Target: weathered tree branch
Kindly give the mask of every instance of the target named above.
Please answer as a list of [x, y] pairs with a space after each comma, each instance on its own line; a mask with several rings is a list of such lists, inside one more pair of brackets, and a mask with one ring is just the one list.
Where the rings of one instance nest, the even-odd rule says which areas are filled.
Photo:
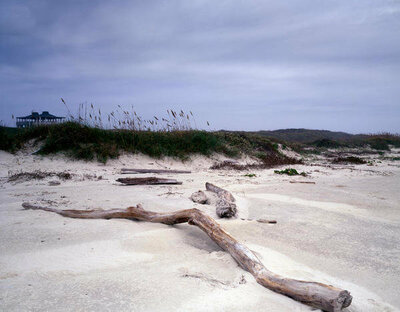
[[41, 210], [53, 212], [57, 213], [65, 217], [91, 219], [104, 219], [119, 218], [139, 220], [170, 225], [187, 222], [192, 225], [196, 225], [203, 231], [216, 243], [233, 257], [243, 269], [251, 273], [255, 278], [258, 283], [271, 290], [290, 297], [305, 304], [330, 312], [337, 312], [350, 305], [352, 300], [352, 297], [349, 292], [326, 284], [290, 279], [277, 275], [266, 269], [254, 253], [245, 246], [240, 243], [229, 234], [211, 217], [196, 208], [183, 210], [167, 213], [161, 213], [148, 211], [144, 210], [140, 204], [135, 207], [129, 207], [125, 209], [97, 210], [60, 210], [53, 208], [38, 206], [23, 202], [22, 206], [26, 209]]

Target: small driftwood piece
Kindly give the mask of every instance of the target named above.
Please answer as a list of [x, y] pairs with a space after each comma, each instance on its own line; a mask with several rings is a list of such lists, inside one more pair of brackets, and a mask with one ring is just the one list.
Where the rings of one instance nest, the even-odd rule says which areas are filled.
[[59, 210], [54, 208], [38, 206], [27, 203], [21, 204], [25, 209], [42, 210], [57, 213], [65, 217], [87, 219], [104, 219], [119, 218], [139, 220], [170, 225], [187, 222], [198, 227], [203, 231], [217, 244], [231, 255], [243, 269], [251, 273], [259, 284], [273, 291], [290, 297], [305, 304], [330, 312], [337, 312], [350, 305], [353, 298], [348, 291], [337, 288], [333, 286], [320, 283], [285, 278], [270, 271], [264, 266], [253, 252], [244, 245], [240, 243], [228, 233], [212, 218], [198, 209], [195, 208], [166, 213], [162, 213], [147, 211], [140, 205], [129, 207], [125, 209], [97, 210]]
[[241, 220], [248, 221], [256, 221], [260, 223], [276, 224], [277, 224], [277, 221], [276, 220], [260, 219], [255, 220], [253, 219], [249, 219], [241, 218]]
[[276, 220], [260, 219], [255, 220], [260, 223], [276, 224], [277, 222]]
[[206, 182], [206, 189], [209, 191], [216, 193], [218, 197], [218, 200], [216, 204], [216, 214], [221, 218], [229, 218], [235, 216], [237, 212], [237, 208], [235, 203], [235, 199], [231, 193], [217, 186], [210, 183]]
[[203, 204], [208, 204], [209, 200], [206, 195], [203, 191], [199, 190], [199, 191], [193, 193], [190, 197], [191, 200], [196, 203]]
[[174, 179], [169, 179], [153, 177], [147, 177], [143, 178], [120, 178], [115, 181], [122, 183], [126, 185], [150, 185], [169, 184], [181, 184], [183, 183]]
[[180, 170], [176, 170], [158, 169], [138, 169], [122, 168], [121, 171], [122, 174], [141, 174], [145, 173], [164, 174], [182, 174], [191, 173], [191, 171]]

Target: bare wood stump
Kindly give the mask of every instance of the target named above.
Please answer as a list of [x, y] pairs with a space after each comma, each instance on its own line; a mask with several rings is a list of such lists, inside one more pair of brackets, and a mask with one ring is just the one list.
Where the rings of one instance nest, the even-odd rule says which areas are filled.
[[251, 273], [259, 284], [273, 291], [290, 297], [305, 304], [330, 312], [337, 312], [350, 305], [353, 298], [348, 291], [337, 288], [333, 286], [320, 283], [285, 278], [270, 271], [264, 266], [253, 252], [244, 245], [240, 243], [228, 233], [211, 217], [196, 208], [183, 210], [167, 213], [160, 213], [144, 210], [141, 204], [123, 209], [99, 210], [60, 210], [53, 208], [33, 205], [29, 203], [23, 203], [22, 205], [25, 209], [42, 210], [57, 213], [65, 217], [88, 219], [104, 219], [119, 218], [139, 220], [170, 225], [187, 222], [198, 227], [203, 231], [217, 244], [234, 258], [243, 269]]
[[216, 205], [216, 213], [218, 217], [223, 218], [228, 218], [235, 217], [237, 213], [237, 207], [235, 203], [226, 201], [225, 199], [221, 198], [217, 200]]

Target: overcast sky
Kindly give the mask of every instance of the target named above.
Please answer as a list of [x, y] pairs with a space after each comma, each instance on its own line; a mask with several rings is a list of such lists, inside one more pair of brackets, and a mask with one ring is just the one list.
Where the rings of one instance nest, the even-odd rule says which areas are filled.
[[12, 125], [11, 115], [22, 116], [33, 111], [48, 110], [52, 113], [65, 115], [66, 111], [59, 98], [64, 98], [72, 110], [77, 110], [78, 104], [84, 102], [93, 103], [104, 111], [112, 111], [118, 104], [128, 108], [132, 106], [144, 116], [163, 115], [167, 108], [190, 110], [195, 114], [199, 127], [209, 120], [213, 129], [252, 130], [288, 128], [304, 128], [338, 130], [356, 132], [400, 131], [400, 1], [350, 1], [265, 1], [209, 1], [191, 0], [141, 1], [1, 0], [0, 8], [0, 121]]

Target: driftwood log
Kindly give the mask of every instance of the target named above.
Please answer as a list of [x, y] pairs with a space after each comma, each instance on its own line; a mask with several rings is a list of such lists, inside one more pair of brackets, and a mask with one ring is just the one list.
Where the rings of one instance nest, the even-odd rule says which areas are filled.
[[169, 174], [180, 174], [191, 173], [191, 171], [180, 170], [176, 170], [158, 169], [138, 169], [122, 168], [121, 171], [122, 174], [138, 174], [147, 173], [162, 174], [166, 173], [165, 174], [171, 173]]
[[223, 198], [227, 201], [231, 202], [235, 202], [235, 199], [232, 194], [228, 191], [215, 185], [208, 182], [206, 182], [205, 187], [206, 185], [206, 190], [216, 193], [219, 197]]
[[143, 178], [120, 178], [115, 181], [122, 183], [126, 185], [150, 185], [169, 184], [182, 184], [182, 182], [180, 182], [174, 179], [169, 179], [153, 177], [147, 177]]
[[203, 231], [217, 244], [231, 255], [243, 269], [251, 273], [259, 284], [275, 292], [285, 295], [303, 303], [330, 312], [337, 312], [350, 305], [353, 298], [348, 291], [337, 288], [333, 286], [315, 282], [304, 281], [286, 278], [273, 273], [266, 268], [252, 251], [240, 243], [228, 233], [212, 218], [198, 209], [194, 208], [167, 213], [162, 213], [147, 211], [140, 205], [129, 207], [125, 209], [97, 210], [60, 210], [53, 208], [39, 206], [28, 203], [23, 203], [22, 206], [26, 209], [41, 210], [53, 212], [57, 213], [65, 217], [87, 219], [104, 219], [119, 218], [139, 220], [170, 225], [187, 222], [198, 227]]
[[237, 208], [235, 203], [235, 199], [232, 194], [228, 191], [217, 186], [213, 184], [206, 182], [206, 189], [217, 194], [218, 198], [216, 205], [216, 214], [221, 218], [228, 218], [233, 217], [235, 216], [237, 212]]

